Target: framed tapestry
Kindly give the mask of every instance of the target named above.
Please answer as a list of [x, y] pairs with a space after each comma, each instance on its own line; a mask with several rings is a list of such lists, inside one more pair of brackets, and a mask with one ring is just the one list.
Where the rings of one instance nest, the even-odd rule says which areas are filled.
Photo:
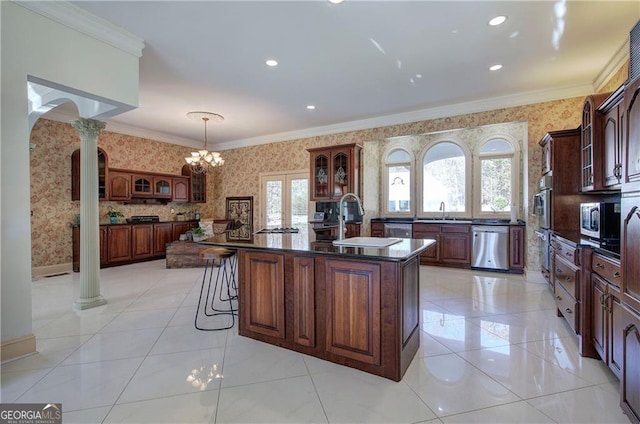
[[252, 221], [253, 207], [252, 209], [253, 197], [249, 196], [250, 197], [226, 197], [226, 219], [233, 221], [227, 233], [227, 241], [243, 241], [250, 242], [253, 240]]

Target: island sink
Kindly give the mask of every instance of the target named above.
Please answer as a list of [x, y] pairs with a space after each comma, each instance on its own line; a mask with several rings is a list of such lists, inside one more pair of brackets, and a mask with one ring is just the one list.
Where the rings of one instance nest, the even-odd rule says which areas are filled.
[[392, 245], [401, 241], [401, 238], [390, 238], [368, 237], [354, 237], [341, 240], [334, 240], [332, 243], [337, 246], [362, 247], [386, 247]]

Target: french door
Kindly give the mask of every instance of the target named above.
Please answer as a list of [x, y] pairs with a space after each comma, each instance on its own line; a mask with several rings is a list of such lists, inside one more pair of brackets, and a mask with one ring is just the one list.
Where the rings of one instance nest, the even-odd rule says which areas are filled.
[[294, 227], [306, 232], [308, 228], [309, 184], [309, 173], [307, 169], [303, 171], [293, 171], [286, 173], [269, 173], [261, 174], [261, 203], [260, 226], [264, 228], [271, 228]]

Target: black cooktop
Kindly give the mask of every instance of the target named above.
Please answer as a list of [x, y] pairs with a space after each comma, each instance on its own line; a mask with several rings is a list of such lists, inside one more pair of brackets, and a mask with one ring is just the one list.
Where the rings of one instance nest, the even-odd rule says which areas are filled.
[[298, 233], [299, 229], [298, 228], [290, 227], [280, 227], [276, 228], [264, 228], [258, 231], [257, 230], [257, 234], [270, 233]]

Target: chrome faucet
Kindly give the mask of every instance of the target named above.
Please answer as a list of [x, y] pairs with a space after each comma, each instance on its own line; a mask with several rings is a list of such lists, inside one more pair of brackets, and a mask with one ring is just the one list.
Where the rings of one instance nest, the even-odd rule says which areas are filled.
[[353, 197], [357, 202], [361, 216], [365, 214], [360, 198], [356, 194], [352, 193], [345, 193], [341, 198], [338, 205], [339, 209], [338, 217], [339, 221], [339, 230], [338, 239], [343, 241], [345, 232], [344, 219], [344, 213], [343, 204], [344, 200], [348, 197]]
[[440, 219], [444, 220], [445, 218], [445, 204], [443, 200], [440, 204], [439, 210], [442, 211], [442, 218]]

